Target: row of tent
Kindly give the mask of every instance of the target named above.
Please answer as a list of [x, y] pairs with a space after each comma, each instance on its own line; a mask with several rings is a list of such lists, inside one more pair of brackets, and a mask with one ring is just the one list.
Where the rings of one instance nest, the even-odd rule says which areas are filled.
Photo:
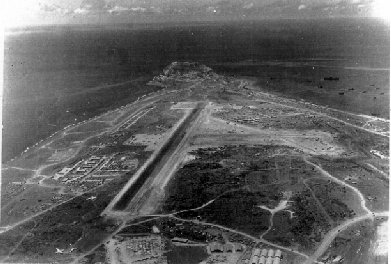
[[260, 248], [255, 248], [251, 256], [250, 260], [250, 264], [279, 264], [282, 258], [282, 254], [281, 250], [277, 250], [275, 251], [272, 249], [267, 249], [265, 248], [261, 250]]

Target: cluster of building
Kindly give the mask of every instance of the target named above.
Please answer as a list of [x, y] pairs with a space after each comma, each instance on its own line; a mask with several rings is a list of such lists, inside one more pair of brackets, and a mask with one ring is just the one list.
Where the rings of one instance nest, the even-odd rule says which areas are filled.
[[75, 183], [97, 181], [108, 180], [107, 176], [113, 177], [123, 173], [131, 171], [137, 168], [138, 164], [138, 159], [131, 158], [130, 156], [125, 154], [121, 155], [117, 154], [118, 155], [102, 156], [91, 156], [86, 160], [82, 160], [70, 167], [65, 167], [60, 171], [55, 174], [54, 180], [60, 180], [64, 183], [70, 184]]
[[132, 158], [125, 154], [126, 155], [116, 155], [109, 160], [105, 165], [100, 168], [101, 171], [108, 172], [128, 172], [137, 168], [138, 164], [138, 159], [136, 159]]
[[306, 112], [299, 112], [288, 109], [274, 105], [268, 104], [260, 106], [239, 106], [231, 105], [228, 107], [224, 107], [223, 110], [216, 113], [216, 116], [228, 121], [231, 121], [236, 123], [252, 125], [260, 126], [265, 128], [270, 127], [279, 128], [287, 124], [287, 122], [296, 124], [296, 120], [297, 121], [303, 120], [303, 118], [307, 118]]
[[234, 118], [233, 121], [240, 123], [244, 123], [257, 124], [261, 122], [261, 118], [257, 117], [249, 117], [247, 118]]
[[167, 263], [167, 258], [164, 254], [165, 243], [160, 235], [153, 234], [149, 235], [145, 235], [133, 236], [131, 237], [115, 236], [116, 241], [114, 244], [114, 251], [119, 259], [127, 260], [131, 263], [148, 264], [163, 264]]
[[209, 253], [231, 253], [242, 252], [245, 250], [245, 246], [239, 243], [227, 243], [223, 244], [218, 242], [212, 242], [208, 244], [207, 249]]
[[332, 256], [329, 251], [329, 253], [328, 253], [321, 258], [322, 262], [326, 263], [327, 264], [332, 264], [330, 263], [336, 264], [334, 263], [339, 263], [343, 262], [344, 258], [340, 255], [335, 256], [335, 255]]
[[75, 165], [65, 167], [56, 173], [53, 178], [55, 180], [60, 181], [65, 184], [80, 191], [84, 191], [97, 186], [101, 185], [105, 182], [130, 171], [135, 170], [138, 166], [138, 159], [134, 159], [133, 156], [128, 153], [119, 153], [112, 155], [103, 155], [101, 156], [93, 155], [86, 159], [81, 160], [74, 164]]
[[64, 168], [60, 171], [55, 174], [54, 179], [57, 180], [62, 179], [60, 180], [64, 183], [70, 183], [78, 181], [84, 178], [90, 174], [92, 172], [102, 166], [105, 162], [106, 161], [107, 162], [109, 158], [106, 156], [92, 156], [86, 160], [82, 160], [76, 163], [74, 166], [70, 167], [66, 167]]
[[258, 248], [254, 248], [251, 256], [249, 264], [279, 264], [282, 259], [282, 254], [281, 250], [276, 250], [263, 248], [263, 249]]
[[151, 107], [144, 109], [138, 112], [130, 118], [123, 124], [118, 128], [118, 131], [128, 130], [128, 129], [142, 117], [146, 114], [153, 109], [154, 109], [154, 107]]
[[129, 255], [136, 256], [134, 255], [141, 257], [139, 258], [143, 258], [146, 256], [159, 256], [161, 255], [164, 248], [164, 245], [162, 239], [160, 235], [151, 235], [147, 236], [141, 236], [137, 237], [127, 238], [125, 242], [126, 246], [126, 251]]
[[161, 223], [161, 230], [166, 234], [173, 237], [188, 237], [193, 241], [210, 241], [216, 239], [216, 235], [214, 234], [210, 234], [210, 232], [206, 232], [206, 227], [189, 222], [180, 222], [175, 220], [171, 220], [166, 222]]

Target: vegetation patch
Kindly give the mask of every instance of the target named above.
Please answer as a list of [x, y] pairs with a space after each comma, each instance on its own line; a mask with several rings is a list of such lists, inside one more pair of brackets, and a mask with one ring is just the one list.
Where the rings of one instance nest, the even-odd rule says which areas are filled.
[[[366, 204], [370, 210], [377, 211], [389, 210], [389, 179], [368, 165], [373, 163], [372, 161], [366, 158], [367, 159], [342, 159], [330, 161], [325, 159], [318, 159], [323, 168], [333, 176], [343, 181], [356, 188], [362, 193], [366, 200]], [[378, 167], [381, 171], [383, 169], [375, 163], [374, 168]], [[387, 173], [386, 169], [383, 173]], [[353, 209], [355, 207], [349, 206]], [[348, 200], [344, 201], [348, 203]]]
[[298, 246], [300, 250], [307, 252], [311, 252], [314, 250], [316, 243], [320, 242], [324, 235], [330, 228], [330, 226], [318, 207], [309, 190], [305, 190], [297, 193], [291, 198], [292, 203], [291, 207], [288, 209], [294, 212], [293, 217], [285, 213], [277, 213], [274, 218], [274, 224], [272, 230], [266, 234], [264, 238], [272, 242], [281, 244], [287, 246]]
[[109, 126], [108, 125], [104, 123], [100, 122], [97, 122], [91, 121], [84, 124], [79, 125], [72, 129], [67, 132], [70, 133], [82, 133], [86, 132], [97, 131], [105, 129]]
[[166, 255], [168, 263], [173, 264], [197, 264], [201, 262], [207, 258], [208, 256], [205, 247], [195, 246], [176, 246], [172, 244], [171, 246], [170, 244], [170, 251], [166, 253]]
[[270, 197], [260, 192], [254, 193], [243, 190], [239, 190], [239, 191], [227, 193], [219, 198], [209, 205], [200, 210], [180, 213], [178, 216], [185, 218], [197, 218], [203, 221], [220, 225], [244, 232], [254, 236], [258, 236], [268, 228], [269, 224], [270, 213], [269, 212], [258, 207], [261, 204], [269, 204], [269, 200], [277, 197]]
[[[363, 211], [357, 198], [355, 193], [353, 193], [351, 189], [337, 183], [329, 181], [322, 179], [313, 179], [306, 182], [311, 189], [318, 200], [332, 220], [336, 222], [340, 222], [361, 213]], [[354, 210], [347, 205], [349, 204], [353, 206], [355, 205]]]

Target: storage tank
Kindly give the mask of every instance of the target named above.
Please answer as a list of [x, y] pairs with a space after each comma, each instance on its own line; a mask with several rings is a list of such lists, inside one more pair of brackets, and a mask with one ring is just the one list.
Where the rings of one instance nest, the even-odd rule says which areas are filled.
[[257, 264], [259, 259], [260, 251], [260, 249], [259, 248], [255, 248], [253, 251], [250, 261], [251, 264]]
[[282, 257], [282, 253], [281, 250], [278, 249], [278, 251], [277, 249], [274, 256], [280, 258]]
[[266, 264], [272, 264], [273, 262], [273, 257], [272, 256], [268, 256], [266, 260]]
[[258, 256], [254, 255], [251, 257], [250, 263], [253, 264], [258, 264]]
[[259, 257], [261, 252], [261, 249], [257, 248], [254, 250], [253, 256], [254, 255], [255, 255]]
[[267, 255], [267, 251], [268, 253], [267, 249], [262, 249], [261, 255], [266, 257]]
[[262, 255], [259, 259], [258, 264], [265, 264], [266, 263], [266, 259], [265, 256]]
[[274, 257], [273, 260], [272, 264], [280, 264], [281, 259], [278, 257]]
[[269, 257], [273, 257], [274, 255], [274, 250], [273, 249], [269, 249], [268, 254]]

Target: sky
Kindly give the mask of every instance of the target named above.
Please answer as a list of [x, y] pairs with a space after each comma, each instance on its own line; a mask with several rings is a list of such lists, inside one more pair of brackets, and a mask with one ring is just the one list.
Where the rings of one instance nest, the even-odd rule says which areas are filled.
[[391, 0], [7, 0], [2, 2], [2, 13], [3, 24], [7, 27], [12, 27], [49, 24], [104, 24], [137, 22], [146, 23], [177, 21], [202, 21], [225, 20], [257, 19], [302, 18], [353, 17], [378, 17], [388, 21], [391, 4]]

